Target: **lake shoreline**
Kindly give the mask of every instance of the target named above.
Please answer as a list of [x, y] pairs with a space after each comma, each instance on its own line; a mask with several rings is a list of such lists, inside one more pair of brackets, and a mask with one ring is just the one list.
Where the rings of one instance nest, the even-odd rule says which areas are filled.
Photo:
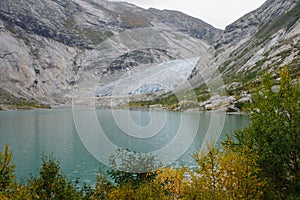
[[79, 110], [85, 109], [92, 110], [96, 109], [97, 110], [109, 109], [120, 110], [130, 110], [135, 111], [133, 110], [142, 111], [165, 111], [174, 112], [193, 113], [224, 113], [228, 115], [247, 115], [247, 113], [243, 112], [230, 112], [218, 110], [208, 110], [194, 109], [188, 109], [184, 110], [180, 109], [174, 110], [173, 109], [161, 108], [151, 107], [153, 108], [145, 107], [130, 106], [128, 107], [117, 107], [113, 108], [105, 107], [97, 107], [97, 108], [89, 106], [80, 106], [74, 107], [71, 105], [52, 105], [48, 108], [42, 108], [44, 107], [39, 108], [33, 107], [20, 108], [16, 108], [2, 107], [2, 104], [0, 108], [0, 112], [3, 111], [17, 111], [42, 110], [70, 110], [74, 109]]

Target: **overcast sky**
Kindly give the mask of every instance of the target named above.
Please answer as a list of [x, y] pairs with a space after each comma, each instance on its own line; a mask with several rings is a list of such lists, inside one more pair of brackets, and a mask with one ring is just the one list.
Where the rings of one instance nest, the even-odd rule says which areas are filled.
[[226, 25], [228, 25], [244, 15], [245, 14], [257, 8], [263, 4], [267, 0], [122, 0], [128, 2], [129, 2], [144, 8], [148, 8], [151, 7], [160, 9], [164, 9], [177, 10], [198, 18], [218, 28], [224, 29]]

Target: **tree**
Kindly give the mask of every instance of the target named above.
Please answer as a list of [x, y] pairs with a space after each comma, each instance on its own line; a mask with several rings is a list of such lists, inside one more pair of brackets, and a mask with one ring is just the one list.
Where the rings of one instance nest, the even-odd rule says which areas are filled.
[[91, 196], [91, 199], [153, 199], [155, 196], [158, 199], [163, 199], [164, 193], [160, 185], [153, 184], [153, 181], [156, 175], [156, 169], [158, 169], [159, 164], [158, 166], [155, 156], [142, 154], [144, 153], [133, 152], [127, 149], [117, 149], [115, 153], [110, 156], [110, 164], [111, 168], [107, 170], [107, 174], [109, 175], [112, 180], [108, 180], [106, 175], [99, 174], [96, 182], [95, 189], [90, 196]]
[[82, 195], [70, 181], [67, 181], [66, 177], [61, 173], [60, 167], [58, 163], [53, 156], [42, 156], [42, 165], [39, 174], [38, 178], [32, 177], [28, 182], [28, 190], [30, 191], [32, 199], [82, 199]]
[[243, 130], [236, 132], [236, 137], [237, 141], [235, 145], [238, 149], [245, 148], [249, 149], [248, 156], [257, 155], [257, 164], [259, 168], [258, 177], [267, 181], [266, 187], [264, 191], [264, 199], [283, 198], [300, 198], [300, 128], [300, 92], [299, 83], [292, 83], [287, 66], [280, 72], [280, 85], [275, 87], [270, 75], [265, 76], [262, 83], [262, 87], [255, 91], [252, 98], [253, 102], [247, 110], [251, 118], [251, 125]]
[[[88, 188], [90, 190], [84, 191], [86, 199], [94, 200], [99, 199], [103, 200], [108, 198], [108, 196], [115, 188], [112, 182], [109, 180], [107, 178], [104, 174], [98, 174], [96, 181], [95, 188], [96, 189]], [[85, 187], [87, 187], [86, 185]]]
[[210, 145], [207, 146], [208, 151], [206, 152], [201, 150], [199, 153], [194, 155], [196, 161], [199, 166], [189, 172], [191, 178], [183, 196], [183, 199], [218, 199], [222, 200], [231, 199], [258, 199], [262, 194], [260, 188], [265, 184], [255, 176], [258, 169], [252, 159], [245, 155], [245, 151], [235, 152], [225, 144], [222, 149], [216, 148]]
[[247, 147], [242, 148], [238, 152], [223, 145], [223, 151], [219, 153], [218, 164], [219, 162], [218, 171], [219, 171], [218, 184], [221, 188], [222, 191], [226, 191], [225, 194], [228, 199], [258, 199], [262, 197], [262, 193], [261, 189], [265, 186], [265, 182], [257, 178], [256, 174], [258, 173], [259, 169], [256, 162], [257, 155], [249, 156]]
[[151, 155], [146, 157], [143, 153], [133, 152], [127, 149], [118, 149], [114, 155], [111, 155], [110, 160], [111, 169], [107, 172], [113, 180], [116, 185], [122, 185], [130, 183], [137, 186], [142, 183], [146, 183], [154, 179], [156, 172], [154, 171], [160, 167], [156, 160], [155, 156]]
[[9, 193], [15, 184], [15, 178], [14, 171], [15, 165], [11, 163], [12, 159], [12, 154], [13, 153], [9, 152], [9, 145], [6, 145], [3, 152], [0, 151], [0, 196], [2, 192], [3, 193]]
[[184, 167], [177, 169], [173, 169], [169, 167], [167, 167], [157, 171], [157, 174], [152, 184], [155, 185], [161, 186], [166, 195], [170, 197], [170, 198], [173, 197], [173, 199], [181, 199], [185, 194], [185, 190], [188, 185], [189, 181], [186, 175], [187, 175], [187, 171]]

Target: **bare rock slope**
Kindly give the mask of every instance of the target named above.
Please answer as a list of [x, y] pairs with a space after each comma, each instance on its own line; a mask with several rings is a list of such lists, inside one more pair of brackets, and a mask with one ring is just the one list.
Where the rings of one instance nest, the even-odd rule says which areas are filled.
[[[279, 68], [284, 65], [289, 65], [294, 76], [299, 75], [300, 35], [299, 31], [300, 5], [299, 0], [268, 0], [260, 7], [227, 26], [223, 32], [200, 20], [176, 11], [151, 9], [146, 10], [125, 2], [111, 2], [104, 0], [35, 0], [0, 0], [0, 105], [18, 102], [43, 103], [54, 105], [59, 104], [70, 104], [73, 96], [92, 98], [96, 96], [126, 95], [143, 94], [134, 98], [135, 100], [142, 100], [154, 98], [179, 86], [184, 89], [191, 85], [195, 88], [200, 88], [209, 81], [220, 77], [224, 83], [221, 87], [230, 95], [235, 91], [241, 95], [245, 95], [246, 87], [250, 82], [258, 82], [262, 71], [267, 70], [277, 76]], [[233, 98], [211, 96], [211, 100], [225, 99], [231, 104]], [[202, 94], [208, 94], [201, 90], [197, 99], [204, 99]]]
[[221, 31], [196, 18], [191, 17], [179, 12], [153, 9], [146, 10], [127, 3], [119, 2], [110, 2], [103, 0], [72, 0], [68, 1], [58, 0], [20, 0], [16, 1], [6, 0], [1, 0], [0, 5], [0, 86], [2, 93], [8, 94], [17, 98], [22, 98], [37, 102], [56, 104], [69, 102], [70, 98], [76, 91], [78, 95], [90, 95], [94, 87], [106, 85], [117, 80], [130, 70], [142, 70], [163, 62], [179, 59], [184, 59], [201, 56], [220, 35]]
[[[227, 96], [235, 94], [237, 100], [242, 99], [248, 95], [249, 85], [254, 85], [260, 82], [263, 72], [267, 71], [273, 75], [274, 79], [279, 77], [280, 68], [287, 65], [292, 74], [293, 78], [299, 77], [300, 55], [300, 2], [297, 0], [267, 0], [261, 7], [247, 14], [233, 23], [227, 26], [222, 35], [211, 47], [208, 51], [210, 52], [208, 59], [200, 59], [189, 78], [195, 88], [202, 87], [206, 84], [203, 80], [204, 76], [207, 82], [213, 79], [218, 79], [222, 80], [222, 86]], [[227, 99], [223, 97], [217, 98], [213, 95], [206, 103], [211, 104], [216, 100]], [[234, 102], [223, 101], [224, 104], [230, 105]], [[212, 73], [219, 75], [212, 76]], [[218, 102], [220, 106], [222, 103]]]

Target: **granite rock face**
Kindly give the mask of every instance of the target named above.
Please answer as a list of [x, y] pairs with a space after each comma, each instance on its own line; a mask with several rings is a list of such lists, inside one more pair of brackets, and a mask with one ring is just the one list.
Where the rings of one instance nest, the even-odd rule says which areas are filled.
[[226, 82], [224, 87], [232, 89], [236, 89], [250, 81], [254, 81], [262, 71], [267, 70], [272, 73], [278, 74], [278, 69], [284, 65], [289, 65], [292, 72], [297, 71], [297, 65], [300, 64], [299, 58], [300, 48], [299, 24], [300, 22], [300, 4], [298, 0], [267, 0], [261, 7], [247, 14], [233, 23], [227, 26], [222, 35], [209, 49], [209, 57], [200, 61], [193, 71], [189, 79], [193, 84], [196, 87], [202, 84], [201, 77], [206, 77], [209, 71], [218, 72], [218, 78], [222, 77], [223, 81]]
[[[247, 81], [257, 81], [257, 75], [264, 70], [268, 70], [276, 75], [279, 67], [288, 64], [295, 73], [299, 72], [300, 39], [299, 14], [300, 9], [298, 0], [268, 0], [259, 8], [249, 13], [226, 27], [223, 32], [200, 20], [176, 11], [151, 9], [146, 10], [125, 2], [111, 2], [104, 0], [71, 0], [67, 1], [59, 0], [0, 0], [0, 90], [2, 94], [53, 105], [60, 104], [70, 104], [73, 96], [92, 98], [96, 96], [123, 95], [140, 94], [134, 100], [148, 100], [178, 87], [181, 91], [190, 87], [197, 87], [217, 79], [223, 80], [219, 87], [227, 91], [242, 90]], [[227, 94], [217, 94], [223, 98]], [[117, 85], [119, 93], [115, 94]], [[116, 97], [122, 102], [122, 97]], [[218, 96], [212, 93], [211, 97]]]
[[163, 11], [152, 9], [146, 10], [130, 4], [121, 2], [110, 2], [103, 0], [73, 0], [69, 1], [57, 0], [20, 0], [16, 1], [2, 0], [0, 6], [0, 86], [3, 91], [15, 96], [52, 104], [57, 104], [68, 102], [75, 90], [80, 95], [91, 95], [90, 88], [105, 85], [117, 80], [130, 70], [141, 70], [150, 68], [160, 63], [178, 59], [187, 59], [193, 57], [198, 57], [205, 53], [211, 43], [217, 39], [221, 31], [200, 20], [175, 11]]
[[296, 0], [267, 0], [263, 5], [256, 10], [252, 11], [226, 27], [221, 37], [214, 45], [215, 49], [219, 51], [227, 49], [229, 47], [237, 44], [251, 38], [255, 34], [256, 34], [259, 29], [263, 25], [273, 19], [285, 13], [292, 8], [293, 8], [298, 1]]

